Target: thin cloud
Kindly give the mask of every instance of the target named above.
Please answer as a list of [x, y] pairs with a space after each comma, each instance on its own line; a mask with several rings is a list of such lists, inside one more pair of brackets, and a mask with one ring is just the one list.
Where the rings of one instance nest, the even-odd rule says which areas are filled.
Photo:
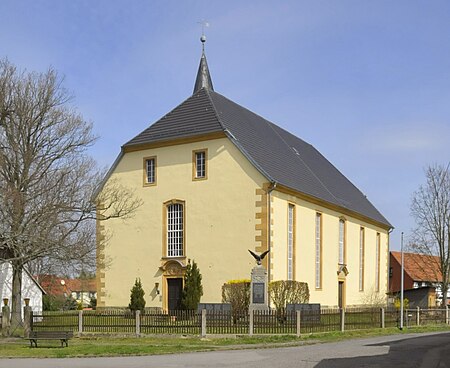
[[449, 128], [437, 124], [423, 123], [421, 124], [409, 124], [399, 125], [383, 131], [373, 132], [366, 137], [366, 148], [379, 153], [392, 154], [429, 153], [443, 151], [447, 148], [446, 137], [450, 136]]

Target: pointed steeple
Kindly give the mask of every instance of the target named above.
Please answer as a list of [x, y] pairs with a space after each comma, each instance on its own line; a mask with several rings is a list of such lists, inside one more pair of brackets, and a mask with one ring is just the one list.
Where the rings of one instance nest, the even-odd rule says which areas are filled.
[[202, 43], [202, 54], [198, 71], [194, 87], [193, 94], [202, 88], [209, 90], [214, 91], [212, 82], [207, 62], [205, 54], [205, 50], [204, 45], [206, 41], [205, 35], [202, 35], [200, 39]]

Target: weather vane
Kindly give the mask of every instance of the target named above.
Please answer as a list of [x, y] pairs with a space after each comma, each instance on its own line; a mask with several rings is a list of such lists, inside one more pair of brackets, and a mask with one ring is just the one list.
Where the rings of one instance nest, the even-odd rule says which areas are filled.
[[202, 43], [203, 49], [204, 47], [204, 43], [206, 42], [205, 29], [205, 28], [209, 27], [209, 22], [204, 19], [196, 23], [201, 24], [202, 28], [202, 35], [200, 39]]

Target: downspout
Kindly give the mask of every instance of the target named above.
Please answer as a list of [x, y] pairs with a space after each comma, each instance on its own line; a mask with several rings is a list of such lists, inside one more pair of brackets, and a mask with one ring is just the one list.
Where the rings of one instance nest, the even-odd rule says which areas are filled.
[[[272, 259], [271, 252], [271, 192], [276, 189], [277, 183], [278, 182], [272, 182], [267, 192], [268, 206], [267, 205], [268, 211], [268, 232], [267, 237], [269, 254], [268, 252], [268, 283], [270, 283], [271, 273], [271, 257]], [[270, 308], [270, 298], [268, 295], [268, 304]]]

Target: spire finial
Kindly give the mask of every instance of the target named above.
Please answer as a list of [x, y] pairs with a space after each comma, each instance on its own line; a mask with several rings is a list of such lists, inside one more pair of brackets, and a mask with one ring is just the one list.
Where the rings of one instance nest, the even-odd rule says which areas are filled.
[[209, 27], [209, 23], [204, 20], [197, 22], [202, 25], [202, 34], [200, 38], [202, 45], [202, 54], [198, 71], [195, 84], [193, 94], [203, 88], [213, 91], [213, 87], [206, 59], [205, 52], [205, 44], [206, 40], [205, 31], [205, 27]]
[[209, 22], [204, 19], [196, 23], [201, 24], [202, 28], [202, 34], [200, 38], [200, 40], [202, 43], [202, 50], [204, 54], [204, 46], [206, 41], [205, 28], [209, 27]]

